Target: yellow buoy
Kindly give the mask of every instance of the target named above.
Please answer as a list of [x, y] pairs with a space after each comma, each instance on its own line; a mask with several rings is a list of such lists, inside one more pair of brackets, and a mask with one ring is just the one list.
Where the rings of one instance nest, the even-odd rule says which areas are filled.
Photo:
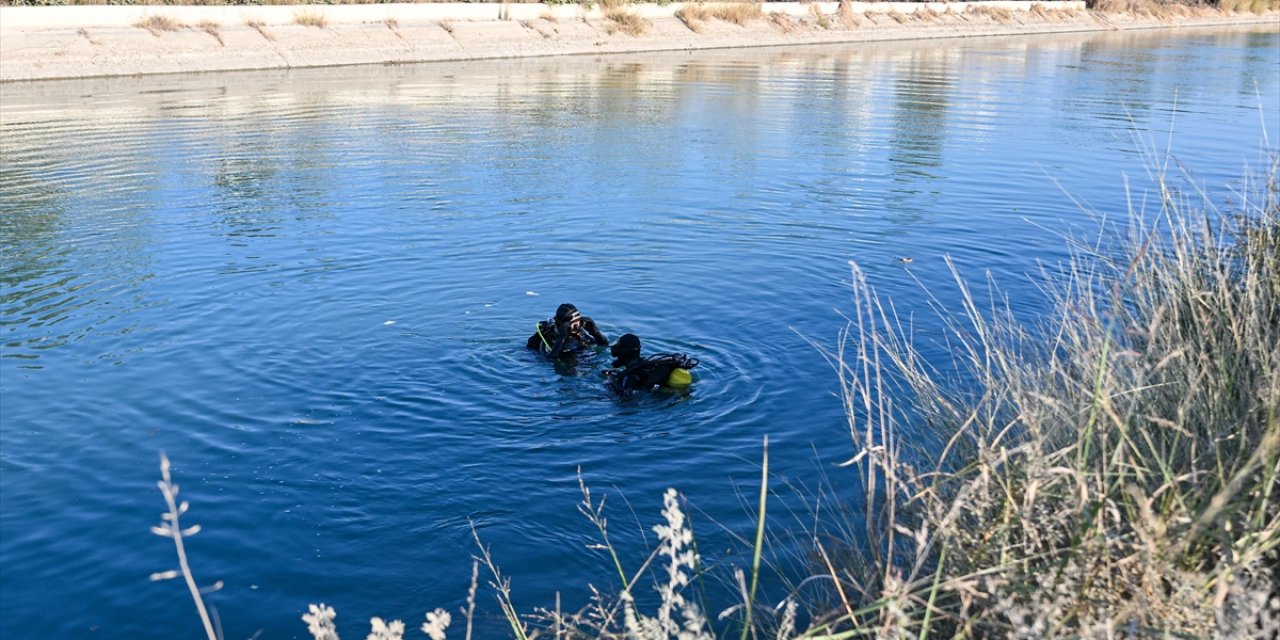
[[667, 378], [666, 386], [680, 388], [689, 386], [692, 381], [691, 373], [688, 369], [680, 368], [674, 368]]

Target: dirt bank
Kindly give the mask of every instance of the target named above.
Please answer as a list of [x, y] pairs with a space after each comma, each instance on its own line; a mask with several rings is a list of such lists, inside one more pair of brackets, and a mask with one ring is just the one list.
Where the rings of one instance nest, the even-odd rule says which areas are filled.
[[853, 3], [843, 10], [835, 2], [746, 4], [632, 5], [617, 12], [572, 5], [458, 3], [361, 5], [0, 7], [0, 81], [363, 64], [382, 64], [616, 52], [629, 52], [1130, 29], [1171, 28], [1249, 24], [1280, 24], [1278, 11], [1260, 15], [1203, 10], [1159, 17], [1086, 11], [1083, 1], [1054, 2], [908, 3]]

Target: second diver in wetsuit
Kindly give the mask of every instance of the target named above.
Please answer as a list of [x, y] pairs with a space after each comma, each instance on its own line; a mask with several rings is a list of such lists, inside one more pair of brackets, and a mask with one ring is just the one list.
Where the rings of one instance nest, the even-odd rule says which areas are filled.
[[657, 387], [678, 389], [686, 387], [693, 381], [689, 370], [697, 366], [699, 361], [684, 354], [667, 353], [657, 354], [646, 358], [641, 356], [641, 341], [636, 335], [628, 333], [621, 336], [611, 348], [611, 353], [614, 357], [613, 369], [603, 372], [608, 380], [607, 384], [621, 396], [633, 391], [648, 391]]
[[603, 346], [608, 344], [608, 340], [590, 317], [582, 316], [574, 305], [566, 303], [559, 306], [553, 318], [539, 322], [534, 333], [527, 340], [527, 348], [539, 351], [552, 359], [577, 352], [591, 346]]

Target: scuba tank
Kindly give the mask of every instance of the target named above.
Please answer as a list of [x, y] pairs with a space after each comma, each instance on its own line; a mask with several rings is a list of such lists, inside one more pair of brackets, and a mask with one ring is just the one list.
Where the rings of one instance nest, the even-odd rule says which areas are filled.
[[699, 364], [698, 360], [681, 353], [660, 353], [647, 357], [641, 357], [641, 341], [636, 335], [628, 333], [619, 337], [618, 341], [610, 347], [610, 353], [614, 356], [613, 369], [602, 373], [609, 379], [609, 385], [618, 393], [624, 395], [630, 391], [648, 391], [656, 387], [677, 390], [687, 388], [693, 381], [690, 370]]
[[677, 367], [671, 371], [667, 379], [666, 386], [674, 388], [684, 388], [689, 386], [692, 382], [691, 372], [687, 368]]
[[684, 389], [692, 384], [692, 376], [690, 370], [698, 365], [700, 361], [684, 354], [670, 353], [661, 353], [646, 358], [646, 362], [652, 366], [669, 367], [669, 371], [661, 385], [677, 389]]
[[645, 358], [625, 369], [605, 373], [612, 377], [614, 386], [620, 391], [628, 389], [648, 389], [654, 385], [670, 389], [684, 389], [692, 384], [692, 376], [690, 370], [698, 365], [699, 361], [684, 354], [662, 353]]

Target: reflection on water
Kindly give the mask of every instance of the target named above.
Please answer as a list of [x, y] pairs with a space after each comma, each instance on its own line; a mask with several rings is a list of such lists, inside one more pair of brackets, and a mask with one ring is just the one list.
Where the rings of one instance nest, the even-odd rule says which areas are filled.
[[74, 229], [83, 222], [81, 190], [76, 178], [63, 173], [67, 180], [50, 179], [33, 168], [7, 162], [2, 173], [6, 193], [0, 225], [4, 238], [4, 290], [0, 297], [2, 325], [6, 328], [4, 356], [30, 361], [23, 366], [37, 369], [39, 354], [91, 335], [112, 336], [131, 332], [137, 327], [128, 317], [148, 303], [131, 290], [151, 277], [148, 250], [151, 241], [147, 215], [140, 206], [119, 201], [113, 188], [106, 187], [97, 192], [102, 208], [93, 212], [89, 228]]
[[914, 183], [918, 179], [938, 178], [928, 170], [940, 165], [947, 117], [951, 109], [952, 69], [955, 65], [945, 54], [930, 54], [926, 52], [914, 57], [903, 73], [896, 76], [894, 82], [893, 131], [890, 144], [890, 160], [895, 166], [894, 174], [900, 182]]
[[[1258, 151], [1263, 124], [1280, 131], [1280, 33], [1191, 30], [395, 66], [11, 84], [0, 99], [0, 390], [3, 394], [0, 464], [0, 636], [165, 637], [198, 633], [178, 591], [144, 581], [171, 553], [145, 536], [160, 504], [154, 490], [156, 451], [166, 450], [204, 532], [190, 546], [202, 576], [228, 584], [215, 598], [229, 637], [296, 637], [307, 602], [335, 604], [350, 636], [372, 615], [413, 620], [437, 606], [460, 607], [469, 584], [472, 522], [514, 579], [521, 607], [586, 602], [589, 582], [608, 589], [612, 565], [580, 547], [591, 533], [575, 512], [579, 468], [597, 491], [618, 494], [614, 540], [627, 559], [643, 558], [664, 487], [674, 483], [689, 499], [709, 567], [742, 557], [731, 535], [752, 525], [733, 487], [755, 481], [761, 440], [769, 434], [771, 469], [806, 486], [849, 454], [835, 377], [813, 344], [833, 345], [849, 303], [847, 261], [856, 260], [914, 328], [925, 353], [946, 352], [921, 282], [945, 305], [953, 302], [944, 255], [974, 278], [990, 271], [1020, 315], [1035, 317], [1040, 295], [1025, 275], [1064, 256], [1059, 232], [1087, 224], [1075, 203], [1113, 215], [1127, 206], [1123, 177], [1144, 171], [1136, 142], [1168, 142], [1215, 198]], [[534, 323], [568, 300], [593, 316], [610, 336], [636, 332], [653, 351], [682, 351], [701, 359], [689, 394], [618, 403], [601, 384], [602, 352], [557, 369], [520, 348]], [[502, 633], [502, 620], [486, 609], [481, 636]]]

